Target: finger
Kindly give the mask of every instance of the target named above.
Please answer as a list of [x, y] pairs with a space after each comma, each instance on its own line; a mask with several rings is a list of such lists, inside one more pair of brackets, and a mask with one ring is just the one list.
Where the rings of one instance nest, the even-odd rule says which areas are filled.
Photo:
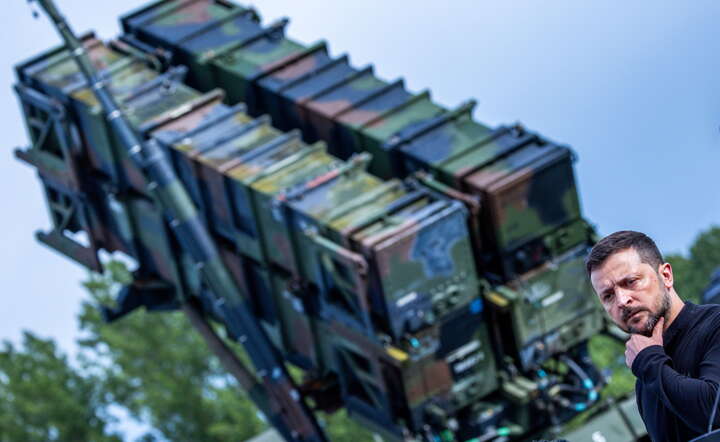
[[663, 332], [664, 321], [664, 317], [660, 317], [660, 318], [657, 322], [653, 330], [653, 336], [656, 337], [661, 337]]

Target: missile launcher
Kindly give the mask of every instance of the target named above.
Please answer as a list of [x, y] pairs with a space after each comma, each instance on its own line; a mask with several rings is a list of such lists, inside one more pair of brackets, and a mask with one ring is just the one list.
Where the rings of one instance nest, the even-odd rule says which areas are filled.
[[[113, 320], [139, 305], [183, 308], [269, 419], [287, 440], [325, 440], [306, 399], [318, 410], [331, 411], [341, 407], [389, 440], [452, 440], [533, 437], [598, 404], [603, 377], [586, 355], [587, 340], [603, 328], [602, 316], [581, 264], [595, 233], [581, 215], [569, 150], [517, 125], [490, 128], [472, 120], [472, 102], [450, 111], [432, 102], [428, 93], [410, 94], [401, 80], [389, 83], [375, 77], [371, 67], [357, 70], [344, 57], [331, 58], [324, 42], [307, 47], [284, 37], [285, 21], [263, 27], [256, 11], [222, 0], [157, 1], [122, 18], [125, 34], [108, 44], [88, 33], [76, 42], [61, 30], [71, 50], [59, 46], [16, 66], [17, 88], [32, 146], [15, 154], [38, 170], [51, 215], [53, 230], [37, 234], [42, 242], [95, 271], [103, 271], [99, 250], [126, 255], [137, 263], [136, 282], [122, 291], [124, 299], [112, 315]], [[245, 345], [255, 367], [252, 376], [217, 342], [203, 317], [222, 324], [230, 337]], [[285, 375], [284, 363], [301, 368], [305, 380], [298, 386]]]

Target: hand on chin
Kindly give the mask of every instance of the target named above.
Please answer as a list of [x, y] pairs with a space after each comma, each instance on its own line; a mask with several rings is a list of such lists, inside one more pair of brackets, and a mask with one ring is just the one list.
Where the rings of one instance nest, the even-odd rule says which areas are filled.
[[631, 369], [636, 356], [645, 348], [654, 345], [663, 345], [663, 337], [662, 337], [664, 321], [664, 317], [662, 317], [654, 324], [646, 324], [649, 320], [649, 316], [646, 311], [645, 314], [638, 313], [646, 317], [641, 320], [630, 318], [629, 323], [633, 324], [633, 328], [637, 327], [641, 329], [648, 325], [654, 325], [647, 335], [634, 332], [626, 343], [626, 349], [625, 353], [627, 366]]

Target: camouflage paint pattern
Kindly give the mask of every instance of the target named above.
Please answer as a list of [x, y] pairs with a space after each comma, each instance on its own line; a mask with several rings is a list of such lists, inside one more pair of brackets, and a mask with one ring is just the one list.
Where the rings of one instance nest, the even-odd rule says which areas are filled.
[[[66, 99], [66, 88], [79, 84], [86, 84], [69, 52], [63, 46], [50, 50], [30, 60], [20, 64], [17, 69], [18, 76], [22, 82], [29, 84], [59, 99]], [[105, 74], [115, 63], [122, 60], [122, 56], [109, 48], [91, 34], [83, 38], [82, 43], [94, 67]]]
[[144, 198], [129, 199], [127, 203], [131, 223], [135, 226], [136, 240], [139, 245], [138, 250], [138, 261], [143, 263], [148, 271], [155, 272], [163, 279], [167, 281], [179, 281], [169, 235], [162, 211], [152, 202]]
[[[472, 120], [470, 113], [463, 113], [454, 118], [449, 120], [433, 128], [401, 145], [399, 149], [403, 152], [404, 166], [408, 172], [428, 169], [439, 179], [456, 188], [460, 188], [460, 183], [454, 180], [454, 176], [461, 176], [454, 168], [456, 158], [461, 158], [455, 167], [488, 164], [497, 154], [493, 149], [486, 146], [494, 137], [494, 131], [487, 127]], [[464, 157], [484, 154], [484, 158], [469, 160]]]
[[212, 61], [212, 68], [216, 84], [233, 84], [233, 88], [228, 90], [228, 97], [231, 103], [241, 101], [255, 103], [257, 99], [253, 94], [253, 86], [255, 81], [272, 71], [278, 69], [291, 60], [304, 53], [305, 49], [302, 45], [284, 38], [279, 39], [271, 36], [256, 40], [236, 50], [230, 51], [219, 56], [215, 55], [216, 58]]
[[[121, 186], [129, 186], [138, 192], [145, 193], [145, 181], [139, 170], [134, 166], [121, 146], [104, 117], [95, 97], [82, 78], [73, 60], [65, 57], [58, 62], [53, 63], [38, 70], [36, 81], [41, 83], [48, 82], [47, 89], [55, 88], [64, 93], [66, 102], [69, 96], [76, 115], [79, 121], [79, 128], [85, 136], [91, 163], [120, 183]], [[105, 77], [113, 94], [123, 105], [132, 123], [141, 128], [151, 128], [197, 98], [198, 93], [177, 82], [174, 78], [177, 74], [173, 72], [166, 74], [167, 80], [161, 85], [154, 84], [159, 80], [158, 74], [141, 63], [111, 50], [101, 43], [93, 44], [91, 54], [95, 53], [96, 65], [107, 67]], [[25, 70], [35, 72], [33, 65]]]
[[175, 45], [180, 44], [191, 36], [204, 28], [210, 23], [219, 23], [223, 19], [233, 14], [234, 8], [226, 3], [209, 0], [194, 0], [190, 1], [156, 2], [149, 7], [142, 8], [123, 17], [122, 21], [124, 29], [142, 30], [146, 39], [154, 39], [156, 44], [161, 41], [165, 41]]
[[371, 66], [353, 73], [350, 77], [338, 84], [334, 84], [319, 93], [315, 94], [306, 101], [300, 102], [307, 116], [306, 124], [313, 128], [317, 137], [321, 139], [335, 141], [338, 119], [342, 115], [352, 110], [356, 113], [362, 112], [355, 108], [383, 92], [387, 89], [387, 83], [375, 77]]
[[297, 256], [293, 244], [293, 233], [282, 205], [281, 198], [286, 189], [302, 184], [338, 167], [341, 163], [335, 158], [328, 155], [322, 145], [314, 148], [308, 148], [283, 159], [262, 171], [256, 173], [247, 181], [252, 190], [251, 196], [252, 206], [258, 215], [258, 223], [261, 227], [261, 235], [266, 246], [269, 260], [290, 271], [293, 275], [300, 276], [302, 270], [299, 265]]
[[[465, 177], [466, 191], [481, 196], [485, 202], [481, 216], [481, 225], [486, 228], [485, 243], [494, 247], [501, 259], [495, 259], [496, 272], [506, 275], [518, 274], [541, 263], [531, 258], [520, 258], [522, 247], [553, 233], [563, 226], [581, 218], [579, 202], [573, 174], [571, 152], [566, 148], [548, 143], [532, 143]], [[512, 265], [502, 260], [502, 256], [514, 253], [519, 262]], [[586, 242], [589, 238], [581, 238], [581, 242]]]
[[[257, 108], [270, 115], [278, 128], [285, 130], [302, 127], [307, 131], [312, 129], [304, 119], [304, 111], [299, 108], [292, 94], [303, 94], [302, 89], [308, 90], [308, 83], [315, 83], [314, 77], [325, 77], [337, 71], [338, 63], [327, 54], [327, 48], [325, 42], [320, 42], [309, 47], [305, 54], [294, 62], [288, 64], [263, 77], [258, 81], [256, 91], [260, 97]], [[294, 85], [303, 85], [305, 88], [297, 89], [293, 88]], [[306, 136], [307, 140], [314, 141], [316, 137]], [[322, 79], [316, 84], [323, 84]], [[281, 93], [287, 89], [289, 93]]]
[[575, 345], [598, 333], [602, 326], [602, 316], [585, 270], [584, 259], [587, 253], [587, 246], [582, 245], [509, 283], [486, 293], [486, 298], [494, 311], [500, 316], [506, 315], [513, 330], [513, 337], [505, 336], [504, 341], [512, 340], [509, 351], [520, 355], [523, 366], [530, 367], [541, 362], [552, 355], [566, 351]]
[[[495, 367], [495, 360], [490, 343], [486, 324], [482, 317], [482, 301], [477, 298], [468, 303], [457, 306], [444, 324], [437, 324], [419, 333], [406, 335], [396, 346], [383, 344], [358, 332], [335, 318], [331, 318], [318, 322], [320, 346], [323, 351], [323, 365], [340, 375], [342, 384], [353, 399], [349, 407], [377, 425], [390, 417], [402, 417], [411, 430], [421, 431], [426, 421], [428, 406], [439, 408], [448, 415], [468, 404], [495, 391], [499, 384]], [[384, 391], [390, 392], [389, 397], [401, 397], [402, 410], [388, 410], [375, 394]], [[351, 369], [342, 369], [343, 364], [349, 364]], [[400, 416], [391, 416], [400, 411]], [[384, 411], [385, 416], [377, 416]], [[338, 358], [338, 352], [344, 355]]]
[[[288, 360], [306, 369], [338, 375], [346, 407], [396, 440], [402, 434], [401, 421], [416, 433], [422, 431], [430, 406], [450, 415], [496, 390], [498, 383], [487, 330], [472, 247], [482, 244], [484, 254], [524, 251], [527, 243], [543, 245], [543, 261], [588, 240], [589, 226], [580, 219], [569, 150], [540, 141], [537, 136], [514, 128], [491, 129], [471, 120], [472, 102], [450, 112], [432, 102], [428, 93], [410, 94], [401, 80], [390, 83], [375, 78], [371, 68], [353, 69], [344, 57], [330, 58], [323, 43], [306, 48], [283, 37], [284, 22], [264, 29], [253, 12], [218, 0], [162, 1], [140, 12], [132, 26], [157, 44], [179, 49], [190, 65], [192, 83], [207, 91], [216, 84], [230, 89], [230, 103], [248, 99], [250, 110], [222, 105], [223, 92], [200, 93], [181, 84], [182, 74], [171, 70], [163, 79], [143, 64], [88, 37], [85, 42], [94, 64], [105, 72], [112, 90], [142, 134], [162, 144], [220, 246], [218, 255], [253, 308], [254, 314]], [[62, 213], [70, 208], [51, 186], [62, 185], [75, 200], [80, 192], [61, 163], [45, 160], [41, 176], [48, 187], [48, 204], [62, 209], [53, 213], [54, 223], [69, 231], [84, 229], [106, 250], [121, 250], [135, 257], [143, 267], [180, 287], [200, 287], [196, 274], [171, 239], [162, 213], [152, 200], [139, 196], [115, 198], [114, 190], [126, 184], [144, 192], [144, 179], [118, 148], [118, 141], [101, 116], [95, 98], [58, 48], [24, 65], [17, 73], [24, 83], [61, 100], [77, 120], [83, 151], [95, 172], [105, 172], [109, 181], [91, 192], [85, 211], [63, 226]], [[575, 283], [583, 252], [574, 251], [485, 295], [495, 311], [511, 317], [513, 355], [524, 370], [543, 359], [584, 341], [602, 325], [597, 310], [579, 315], [588, 286]], [[344, 158], [355, 152], [375, 152], [370, 170], [386, 178], [424, 169], [452, 188], [483, 197], [480, 231], [490, 245], [469, 239], [467, 211], [460, 204], [411, 182], [381, 181], [351, 164], [328, 155], [323, 144], [307, 146], [296, 131], [285, 135], [272, 127], [267, 117], [250, 117], [267, 111], [284, 126], [303, 129], [305, 138], [327, 140], [331, 152]], [[349, 289], [365, 314], [361, 323], [346, 320], [328, 305], [329, 289]], [[560, 292], [573, 301], [572, 308], [555, 310], [548, 299]], [[559, 289], [544, 297], [533, 287], [544, 285]], [[540, 306], [516, 301], [537, 295]], [[551, 324], [537, 333], [538, 323], [549, 315]], [[75, 259], [86, 252], [63, 248]]]
[[244, 112], [244, 107], [230, 109], [223, 105], [215, 103], [208, 109], [200, 110], [199, 118], [192, 118], [193, 123], [185, 129], [173, 131], [169, 133], [159, 132], [157, 136], [167, 148], [183, 182], [189, 190], [196, 204], [203, 208], [207, 218], [211, 217], [209, 208], [205, 200], [205, 193], [203, 184], [200, 180], [197, 165], [193, 159], [199, 155], [203, 148], [212, 147], [219, 137], [212, 129], [217, 126], [220, 132], [231, 130], [239, 125], [248, 124], [252, 120]]
[[[489, 215], [493, 224], [497, 240], [502, 250], [511, 250], [535, 237], [541, 237], [560, 226], [580, 217], [579, 204], [573, 178], [571, 155], [567, 149], [549, 144], [531, 144], [525, 148], [499, 160], [466, 178], [468, 187], [477, 192], [483, 192], [490, 207]], [[549, 201], [545, 196], [551, 191], [558, 196]]]
[[400, 159], [395, 157], [399, 154], [395, 151], [405, 137], [411, 136], [422, 124], [445, 111], [440, 106], [432, 102], [428, 93], [421, 93], [410, 97], [405, 101], [391, 108], [379, 111], [375, 117], [362, 122], [359, 129], [348, 129], [356, 139], [353, 144], [361, 148], [366, 145], [374, 153], [384, 160], [375, 165], [376, 172], [380, 177], [395, 176], [404, 176]]
[[[315, 95], [321, 94], [330, 86], [340, 83], [350, 78], [357, 72], [348, 64], [346, 56], [336, 60], [325, 57], [314, 56], [313, 69], [278, 87], [276, 92], [272, 89], [266, 89], [266, 95], [274, 98], [266, 100], [275, 105], [271, 106], [273, 117], [278, 119], [287, 128], [292, 127], [302, 129], [304, 138], [311, 142], [318, 139], [317, 132], [309, 123], [309, 118], [307, 110], [303, 104], [311, 101]], [[324, 140], [330, 144], [335, 140]], [[269, 76], [267, 81], [275, 77]], [[288, 69], [294, 65], [288, 65]], [[278, 71], [279, 75], [283, 71]], [[342, 149], [333, 149], [337, 151]]]
[[226, 193], [224, 176], [217, 170], [224, 164], [236, 157], [253, 149], [272, 135], [272, 129], [262, 120], [250, 120], [244, 112], [239, 112], [230, 118], [226, 118], [214, 125], [208, 125], [188, 139], [178, 143], [177, 149], [184, 152], [186, 160], [192, 163], [191, 167], [194, 171], [194, 179], [199, 183], [209, 222], [217, 232], [232, 241], [235, 237], [237, 227], [233, 217], [233, 209]]
[[327, 216], [329, 229], [328, 236], [344, 247], [351, 247], [349, 240], [352, 232], [356, 231], [380, 218], [386, 214], [391, 204], [408, 194], [402, 183], [395, 179], [386, 182], [380, 187], [359, 197], [336, 206]]
[[315, 266], [317, 262], [313, 257], [315, 252], [312, 241], [303, 233], [312, 229], [323, 232], [331, 211], [343, 203], [349, 201], [375, 189], [381, 185], [380, 180], [373, 176], [361, 170], [350, 170], [340, 171], [336, 169], [327, 172], [304, 184], [303, 188], [293, 189], [287, 197], [291, 222], [296, 232], [295, 239], [303, 274], [308, 276], [313, 282], [320, 283], [317, 279], [318, 270]]
[[319, 345], [316, 341], [319, 336], [316, 323], [317, 319], [313, 314], [312, 309], [308, 308], [310, 300], [306, 292], [302, 292], [295, 287], [290, 279], [277, 272], [273, 272], [273, 295], [277, 305], [277, 315], [281, 325], [282, 347], [287, 358], [295, 364], [307, 370], [319, 370], [326, 369], [318, 353]]
[[188, 65], [191, 71], [189, 77], [190, 85], [202, 91], [213, 89], [213, 74], [205, 60], [210, 58], [215, 53], [220, 53], [236, 44], [258, 33], [262, 28], [256, 23], [260, 20], [254, 10], [226, 2], [211, 0], [196, 0], [188, 2], [168, 2], [155, 4], [130, 13], [123, 17], [121, 21], [123, 28], [126, 32], [137, 32], [142, 40], [161, 47], [178, 47], [180, 50], [173, 54], [173, 63]]
[[[32, 87], [70, 107], [67, 103], [73, 102], [68, 93], [86, 84], [83, 79], [68, 51], [62, 48], [57, 48], [49, 51], [17, 67], [18, 77], [27, 85]], [[108, 141], [102, 124], [99, 125], [81, 106], [79, 110], [80, 126], [88, 144], [96, 148], [88, 149], [88, 156], [93, 165], [117, 180], [121, 180], [117, 166], [117, 161]], [[109, 48], [91, 35], [84, 39], [83, 43], [94, 66], [107, 74], [112, 66], [120, 66], [120, 72], [127, 70], [135, 71], [137, 66], [129, 65], [124, 57]]]
[[467, 213], [459, 203], [450, 203], [441, 200], [395, 212], [390, 217], [365, 230], [381, 229], [365, 237], [356, 234], [355, 238], [361, 248], [371, 257], [371, 273], [376, 279], [374, 299], [382, 300], [381, 310], [390, 320], [390, 335], [398, 337], [439, 320], [457, 305], [478, 296], [478, 283], [466, 220]]
[[357, 331], [332, 317], [328, 317], [318, 322], [318, 331], [319, 344], [325, 365], [338, 375], [345, 406], [353, 417], [365, 423], [383, 436], [391, 440], [402, 440], [402, 428], [397, 425], [398, 417], [391, 405], [390, 398], [397, 397], [397, 385], [390, 383], [386, 375], [388, 367], [392, 362], [383, 345], [377, 340]]
[[[311, 46], [303, 54], [303, 47], [283, 36], [282, 27], [263, 26], [247, 17], [240, 27], [255, 36], [265, 28], [267, 35], [246, 45], [239, 44], [230, 51], [212, 53], [218, 73], [213, 80], [214, 85], [230, 89], [242, 89], [241, 93], [229, 95], [230, 102], [250, 101], [250, 114], [269, 113], [283, 129], [299, 128], [307, 141], [323, 140], [328, 143], [329, 152], [345, 160], [354, 152], [368, 151], [374, 157], [367, 170], [385, 179], [404, 176], [408, 172], [425, 169], [442, 182], [458, 190], [476, 194], [493, 202], [486, 206], [479, 221], [480, 235], [486, 264], [500, 277], [506, 280], [542, 262], [531, 260], [516, 269], [506, 263], [519, 254], [527, 254], [521, 248], [552, 233], [580, 216], [576, 187], [572, 173], [560, 172], [566, 165], [558, 165], [552, 188], [526, 184], [525, 180], [509, 178], [501, 195], [496, 195], [494, 188], [482, 189], [468, 180], [470, 175], [482, 174], [485, 167], [499, 180], [503, 174], [517, 178], [517, 165], [503, 158], [518, 150], [528, 149], [527, 145], [538, 136], [510, 128], [492, 129], [474, 121], [471, 116], [473, 102], [450, 111], [432, 102], [428, 93], [412, 94], [405, 89], [402, 80], [388, 83], [374, 76], [372, 66], [358, 70], [349, 65], [346, 55], [333, 59], [328, 57], [324, 44]], [[208, 49], [216, 39], [218, 48], [223, 47], [228, 30], [222, 30], [208, 19], [202, 34]], [[160, 45], [174, 52], [187, 52], [169, 36]], [[283, 64], [280, 68], [259, 74], [258, 67], [269, 60], [279, 60], [272, 65]], [[125, 29], [140, 36], [147, 26], [136, 24]], [[252, 98], [250, 91], [262, 99]], [[522, 201], [531, 202], [524, 207]]]
[[394, 351], [387, 352], [395, 358], [406, 393], [415, 425], [422, 428], [426, 415], [422, 412], [430, 405], [437, 407], [448, 415], [496, 390], [499, 385], [498, 374], [495, 367], [496, 362], [486, 324], [482, 316], [483, 306], [481, 299], [476, 298], [456, 307], [448, 316], [446, 321], [409, 337], [404, 342], [400, 352]]

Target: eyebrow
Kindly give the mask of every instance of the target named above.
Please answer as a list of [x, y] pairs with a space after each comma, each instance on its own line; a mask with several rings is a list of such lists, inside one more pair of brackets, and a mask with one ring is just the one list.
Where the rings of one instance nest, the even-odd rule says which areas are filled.
[[[627, 284], [629, 279], [635, 278], [640, 276], [639, 273], [635, 272], [631, 272], [631, 273], [625, 276], [621, 279], [620, 278], [619, 284]], [[612, 283], [610, 286], [604, 289], [600, 292], [600, 296], [604, 296], [613, 292], [614, 292], [614, 287], [618, 284]]]
[[614, 288], [615, 284], [612, 284], [612, 285], [606, 288], [600, 292], [600, 295], [603, 296], [610, 293], [614, 291]]

